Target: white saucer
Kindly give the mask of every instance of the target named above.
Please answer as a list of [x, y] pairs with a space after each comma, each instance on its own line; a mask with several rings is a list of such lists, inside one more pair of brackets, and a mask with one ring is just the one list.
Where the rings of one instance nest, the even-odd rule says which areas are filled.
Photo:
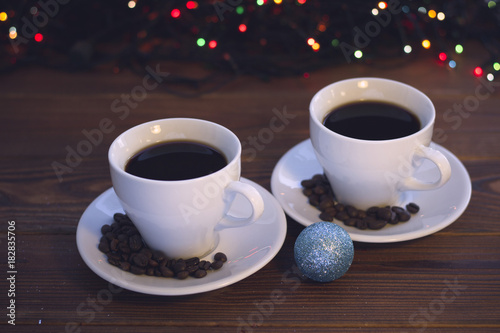
[[[444, 228], [454, 222], [465, 211], [471, 196], [471, 181], [467, 171], [457, 157], [441, 146], [431, 142], [431, 147], [438, 150], [444, 154], [450, 162], [452, 171], [450, 180], [439, 189], [428, 191], [409, 191], [405, 193], [405, 204], [412, 201], [421, 207], [419, 213], [413, 216], [409, 222], [389, 225], [379, 230], [361, 230], [354, 227], [345, 226], [342, 222], [334, 220], [334, 222], [343, 227], [350, 235], [353, 241], [373, 243], [386, 243], [410, 240], [432, 234]], [[306, 226], [319, 221], [319, 210], [309, 204], [306, 197], [302, 192], [301, 181], [310, 178], [315, 174], [323, 174], [322, 168], [317, 160], [310, 140], [305, 140], [292, 148], [280, 159], [273, 171], [271, 181], [271, 190], [287, 214], [302, 225]], [[432, 162], [425, 160], [414, 177], [424, 180], [435, 180], [439, 175], [437, 169]]]
[[[265, 204], [264, 212], [260, 219], [250, 225], [243, 227], [225, 229], [219, 232], [220, 240], [214, 251], [204, 258], [211, 261], [214, 253], [221, 252], [227, 254], [228, 260], [220, 270], [209, 272], [206, 277], [198, 279], [190, 277], [184, 280], [170, 278], [154, 277], [129, 273], [107, 263], [106, 255], [99, 251], [97, 247], [101, 236], [100, 230], [102, 225], [112, 223], [114, 212], [124, 212], [112, 187], [108, 189], [93, 201], [83, 214], [78, 224], [76, 236], [78, 250], [86, 264], [98, 275], [104, 279], [120, 287], [141, 293], [159, 295], [185, 295], [205, 292], [224, 287], [239, 281], [258, 271], [274, 258], [283, 244], [286, 234], [286, 217], [281, 207], [272, 194], [259, 185], [245, 178], [241, 178], [242, 182], [252, 184], [263, 197]], [[251, 208], [246, 200], [237, 196], [230, 211], [233, 216], [247, 216]]]

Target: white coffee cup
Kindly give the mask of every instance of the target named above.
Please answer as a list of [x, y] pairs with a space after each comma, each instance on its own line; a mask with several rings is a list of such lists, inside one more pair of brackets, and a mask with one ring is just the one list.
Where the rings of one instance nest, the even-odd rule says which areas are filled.
[[[325, 87], [315, 94], [310, 104], [310, 136], [315, 153], [330, 183], [338, 201], [362, 209], [377, 206], [401, 204], [404, 200], [404, 192], [410, 190], [431, 190], [440, 187], [450, 179], [451, 167], [445, 156], [438, 151], [429, 147], [431, 140], [435, 118], [435, 109], [430, 99], [420, 91], [406, 84], [386, 79], [366, 77], [349, 79], [333, 83]], [[421, 129], [413, 134], [395, 139], [383, 140], [365, 140], [348, 137], [332, 131], [323, 124], [324, 118], [333, 110], [343, 105], [363, 101], [385, 102], [398, 105], [412, 112], [420, 120]], [[422, 162], [422, 158], [431, 160], [439, 171], [441, 177], [431, 182], [425, 182], [413, 177], [416, 169]]]
[[[223, 228], [244, 226], [252, 223], [260, 217], [264, 209], [264, 205], [261, 195], [253, 186], [239, 181], [241, 169], [241, 144], [236, 135], [225, 127], [205, 120], [185, 118], [170, 118], [143, 123], [128, 130], [117, 137], [110, 147], [108, 156], [113, 187], [125, 212], [131, 219], [150, 248], [163, 252], [168, 258], [180, 258], [201, 257], [212, 251], [218, 242], [218, 231]], [[183, 180], [168, 181], [143, 178], [131, 174], [125, 171], [126, 164], [132, 156], [147, 147], [166, 141], [190, 141], [201, 142], [217, 149], [226, 157], [228, 164], [220, 170], [202, 177]], [[249, 201], [252, 211], [251, 216], [241, 217], [227, 215], [233, 200], [239, 193]]]

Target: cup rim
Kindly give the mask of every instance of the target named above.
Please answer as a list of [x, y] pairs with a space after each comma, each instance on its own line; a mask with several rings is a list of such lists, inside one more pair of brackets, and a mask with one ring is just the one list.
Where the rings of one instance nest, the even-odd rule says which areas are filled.
[[[354, 78], [340, 80], [329, 84], [315, 93], [309, 105], [309, 117], [320, 130], [327, 131], [330, 135], [339, 137], [349, 141], [367, 144], [382, 144], [390, 142], [396, 142], [411, 139], [418, 136], [425, 131], [429, 130], [429, 128], [434, 126], [436, 114], [435, 107], [430, 98], [420, 90], [412, 86], [402, 82], [394, 80], [376, 77], [356, 77]], [[397, 138], [381, 140], [372, 140], [360, 139], [347, 136], [338, 133], [330, 130], [313, 114], [312, 109], [316, 99], [334, 86], [354, 81], [364, 81], [362, 80], [374, 82], [382, 82], [394, 85], [404, 86], [407, 89], [412, 91], [424, 99], [432, 108], [432, 115], [426, 125], [416, 132], [409, 135]], [[383, 102], [384, 100], [379, 100], [373, 99], [370, 101], [379, 101]], [[421, 120], [420, 116], [418, 120]]]
[[[203, 119], [182, 117], [174, 117], [172, 118], [163, 118], [141, 123], [130, 128], [119, 134], [112, 142], [108, 150], [108, 162], [111, 168], [115, 170], [119, 175], [138, 181], [154, 184], [182, 184], [202, 180], [207, 177], [211, 177], [220, 173], [225, 172], [235, 164], [241, 154], [242, 146], [241, 148], [241, 143], [235, 133], [223, 126], [217, 123]], [[237, 150], [231, 160], [228, 160], [227, 165], [220, 169], [212, 173], [199, 177], [180, 180], [161, 180], [144, 178], [129, 173], [119, 166], [117, 161], [112, 156], [112, 151], [118, 140], [128, 133], [129, 133], [141, 127], [146, 127], [155, 124], [167, 122], [171, 122], [173, 121], [184, 121], [196, 123], [201, 123], [218, 128], [234, 138], [237, 143]], [[219, 150], [222, 150], [218, 147], [215, 147]], [[129, 159], [133, 156], [132, 154]]]

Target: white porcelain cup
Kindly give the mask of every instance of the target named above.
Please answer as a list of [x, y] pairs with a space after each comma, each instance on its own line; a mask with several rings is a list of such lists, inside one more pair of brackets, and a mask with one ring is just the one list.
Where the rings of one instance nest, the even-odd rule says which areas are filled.
[[[150, 248], [163, 252], [168, 258], [180, 258], [201, 257], [212, 251], [218, 243], [218, 230], [230, 227], [242, 227], [252, 223], [260, 217], [264, 209], [263, 198], [253, 186], [239, 181], [241, 169], [241, 144], [236, 135], [225, 127], [205, 120], [185, 118], [171, 118], [148, 122], [129, 129], [117, 137], [110, 147], [108, 156], [113, 187], [125, 212], [131, 219]], [[169, 181], [146, 179], [127, 173], [125, 169], [128, 160], [136, 153], [156, 143], [179, 140], [200, 142], [216, 148], [226, 157], [228, 164], [223, 168], [206, 176], [184, 180]], [[252, 212], [249, 216], [230, 216], [228, 212], [236, 195], [241, 195], [247, 199]]]
[[[450, 179], [451, 167], [445, 156], [438, 151], [429, 147], [431, 140], [435, 118], [435, 109], [430, 99], [420, 91], [406, 84], [386, 79], [366, 77], [349, 79], [333, 83], [325, 87], [315, 94], [310, 104], [310, 136], [315, 153], [330, 183], [338, 201], [342, 203], [352, 205], [360, 209], [365, 209], [369, 207], [402, 204], [405, 200], [405, 192], [411, 190], [431, 190], [440, 187]], [[367, 140], [357, 139], [338, 134], [325, 127], [323, 123], [325, 116], [337, 108], [346, 104], [363, 101], [377, 101], [399, 105], [415, 114], [421, 122], [421, 129], [416, 133], [403, 137], [387, 140]], [[431, 160], [439, 171], [440, 177], [431, 182], [422, 181], [414, 177], [416, 168], [422, 163], [423, 159]]]

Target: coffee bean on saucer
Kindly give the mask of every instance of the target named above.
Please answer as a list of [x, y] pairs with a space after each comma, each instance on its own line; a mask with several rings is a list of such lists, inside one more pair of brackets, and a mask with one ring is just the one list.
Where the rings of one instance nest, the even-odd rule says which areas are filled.
[[420, 208], [418, 205], [412, 202], [406, 205], [406, 207], [407, 211], [412, 214], [415, 214], [419, 212]]
[[198, 269], [198, 271], [197, 269], [193, 275], [194, 277], [198, 278], [202, 278], [206, 276], [207, 275], [207, 271], [202, 269]]
[[216, 261], [220, 261], [224, 263], [227, 262], [227, 258], [226, 254], [222, 253], [223, 252], [219, 252], [214, 255], [214, 260]]
[[217, 270], [221, 268], [223, 266], [224, 262], [221, 260], [217, 260], [213, 262], [212, 262], [210, 266], [211, 269]]
[[301, 184], [303, 188], [302, 192], [308, 199], [309, 204], [317, 208], [320, 212], [318, 216], [320, 220], [333, 222], [334, 219], [341, 221], [347, 226], [351, 226], [360, 229], [368, 229], [377, 230], [382, 228], [389, 224], [393, 225], [411, 220], [411, 214], [415, 214], [419, 211], [419, 207], [414, 203], [410, 203], [406, 205], [406, 209], [398, 206], [389, 207], [391, 206], [380, 207], [374, 206], [364, 210], [357, 209], [355, 206], [348, 205], [344, 205], [336, 201], [335, 196], [326, 176], [319, 174], [315, 174], [312, 178], [302, 180]]
[[181, 271], [180, 271], [177, 273], [175, 275], [176, 278], [181, 280], [185, 279], [189, 276], [189, 272], [185, 270]]
[[319, 214], [319, 218], [323, 221], [327, 221], [329, 222], [333, 221], [335, 215], [329, 213], [325, 211], [326, 212], [322, 212]]
[[215, 253], [213, 262], [206, 260], [201, 261], [197, 256], [186, 260], [182, 259], [168, 259], [161, 252], [150, 249], [144, 242], [139, 232], [127, 215], [120, 213], [116, 213], [113, 217], [114, 222], [111, 224], [106, 224], [101, 227], [101, 232], [102, 236], [99, 241], [98, 248], [100, 251], [106, 254], [108, 263], [121, 269], [137, 275], [144, 275], [169, 278], [185, 279], [190, 275], [196, 278], [202, 278], [206, 276], [210, 270], [217, 270], [221, 268], [227, 260], [227, 256], [221, 252]]
[[371, 220], [369, 224], [368, 222], [368, 227], [373, 230], [378, 230], [383, 228], [387, 223], [387, 221], [382, 219], [373, 219], [375, 220]]
[[390, 208], [385, 207], [383, 208], [379, 208], [377, 211], [377, 217], [382, 220], [387, 221], [388, 221], [391, 219], [392, 215]]

